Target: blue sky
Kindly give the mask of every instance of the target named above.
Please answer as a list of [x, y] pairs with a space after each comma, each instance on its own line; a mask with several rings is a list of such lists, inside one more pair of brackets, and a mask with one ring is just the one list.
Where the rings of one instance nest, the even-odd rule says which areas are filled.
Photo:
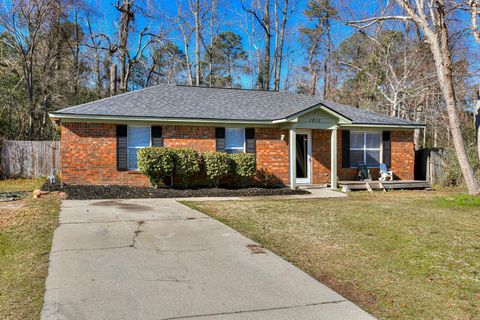
[[[138, 13], [135, 23], [136, 28], [140, 29], [148, 25], [153, 31], [157, 31], [160, 26], [165, 30], [169, 31], [169, 38], [175, 42], [183, 50], [183, 45], [173, 25], [161, 17], [161, 12], [171, 17], [176, 17], [176, 3], [181, 3], [184, 8], [188, 10], [188, 0], [136, 0], [136, 3], [155, 18], [147, 20]], [[306, 7], [307, 0], [290, 0], [291, 4], [296, 3], [295, 10], [288, 23], [289, 34], [286, 47], [290, 51], [294, 51], [292, 64], [297, 67], [305, 64], [304, 51], [299, 41], [300, 35], [298, 31], [300, 26], [309, 24], [303, 13]], [[336, 7], [342, 20], [357, 19], [373, 16], [383, 8], [386, 2], [385, 0], [376, 1], [370, 0], [351, 1], [347, 0], [331, 0], [332, 4]], [[247, 37], [242, 27], [243, 21], [239, 15], [246, 14], [242, 9], [240, 0], [217, 0], [220, 6], [219, 10], [223, 16], [220, 31], [232, 31], [243, 36], [243, 44], [248, 53], [248, 44]], [[113, 23], [118, 20], [119, 13], [115, 8], [116, 1], [108, 0], [86, 0], [88, 4], [96, 9], [97, 17], [95, 22], [97, 30], [113, 35], [117, 26]], [[335, 47], [357, 30], [345, 25], [343, 21], [335, 21], [332, 27], [332, 39]], [[244, 87], [251, 87], [251, 83], [248, 77], [243, 76], [240, 81]], [[137, 44], [137, 39], [133, 36], [130, 40], [130, 44]], [[287, 64], [284, 60], [282, 74], [286, 73]], [[389, 22], [389, 27], [400, 26], [394, 22]], [[193, 55], [194, 45], [192, 36], [191, 49]], [[247, 6], [251, 0], [244, 0]], [[260, 31], [258, 24], [256, 29]]]
[[[160, 11], [172, 17], [176, 15], [176, 5], [177, 1], [181, 3], [187, 10], [188, 6], [188, 0], [176, 0], [171, 1], [165, 0], [159, 1], [137, 0], [137, 3], [144, 8], [150, 8], [147, 12], [156, 18], [149, 20], [138, 14], [135, 23], [136, 27], [140, 29], [147, 25], [154, 30], [158, 30], [159, 25], [163, 25], [165, 29], [166, 20], [160, 18]], [[308, 23], [303, 13], [306, 6], [307, 0], [296, 1], [290, 0], [290, 3], [296, 3], [295, 10], [288, 23], [290, 34], [287, 42], [288, 50], [296, 52], [292, 64], [297, 66], [304, 63], [303, 49], [298, 41], [300, 36], [298, 31], [300, 26], [304, 26]], [[241, 26], [243, 22], [238, 14], [245, 14], [241, 6], [240, 0], [219, 0], [221, 13], [225, 22], [221, 24], [221, 31], [232, 31], [242, 36], [244, 48], [248, 48], [248, 41], [245, 33]], [[118, 20], [118, 12], [115, 8], [116, 1], [87, 0], [90, 6], [95, 8], [97, 14], [96, 25], [96, 29], [111, 35], [113, 35], [115, 31], [114, 21]], [[348, 10], [355, 12], [365, 11], [366, 13], [373, 12], [375, 8], [371, 1], [352, 1], [346, 3], [332, 0], [332, 3], [338, 6], [348, 6]], [[353, 28], [345, 26], [342, 22], [338, 21], [333, 24], [332, 30], [333, 44], [337, 45], [355, 31]], [[173, 25], [170, 35], [176, 44], [183, 48], [182, 42], [178, 38], [179, 34], [174, 31]], [[249, 79], [242, 78], [241, 81], [244, 87], [250, 87]], [[283, 64], [282, 72], [286, 73], [287, 63]], [[131, 44], [138, 42], [136, 38], [131, 38]], [[250, 1], [245, 0], [246, 6]], [[192, 41], [192, 49], [195, 47]], [[341, 15], [346, 15], [343, 11]], [[171, 27], [167, 23], [167, 28]], [[261, 27], [257, 26], [258, 31]]]

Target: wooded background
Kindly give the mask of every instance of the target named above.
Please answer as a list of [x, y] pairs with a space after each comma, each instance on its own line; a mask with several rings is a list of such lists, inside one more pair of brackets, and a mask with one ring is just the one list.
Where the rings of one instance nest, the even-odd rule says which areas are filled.
[[105, 1], [85, 0], [14, 0], [1, 2], [0, 10], [0, 136], [7, 139], [58, 140], [58, 131], [48, 119], [48, 113], [58, 109], [161, 83], [250, 88], [262, 90], [282, 90], [306, 94], [405, 119], [426, 123], [426, 130], [415, 132], [415, 148], [430, 147], [454, 148], [458, 160], [451, 166], [457, 166], [468, 186], [479, 191], [478, 183], [473, 177], [479, 172], [480, 145], [477, 138], [474, 115], [478, 89], [478, 58], [480, 35], [477, 25], [479, 13], [477, 0], [454, 1], [442, 0], [347, 1], [337, 0], [182, 0], [170, 1], [134, 0]]

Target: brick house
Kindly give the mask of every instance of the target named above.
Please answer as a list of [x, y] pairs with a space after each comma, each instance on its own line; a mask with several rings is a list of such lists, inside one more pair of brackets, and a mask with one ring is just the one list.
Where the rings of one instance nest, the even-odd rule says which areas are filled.
[[338, 180], [355, 180], [357, 172], [357, 161], [363, 161], [371, 168], [374, 176], [380, 163], [384, 163], [394, 171], [396, 180], [414, 180], [414, 153], [413, 132], [420, 124], [314, 98], [291, 93], [236, 89], [211, 88], [176, 85], [159, 85], [60, 110], [49, 115], [60, 126], [62, 163], [61, 178], [65, 184], [124, 185], [148, 186], [148, 179], [137, 171], [137, 150], [146, 146], [191, 147], [200, 151], [255, 152], [257, 160], [257, 169], [275, 176], [286, 184], [293, 187], [299, 184], [328, 184], [336, 188]]

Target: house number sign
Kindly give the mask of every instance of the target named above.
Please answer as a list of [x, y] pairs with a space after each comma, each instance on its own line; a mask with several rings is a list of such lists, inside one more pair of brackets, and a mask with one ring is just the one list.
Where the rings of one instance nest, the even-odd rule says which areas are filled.
[[321, 118], [311, 117], [310, 119], [309, 117], [309, 122], [312, 123], [321, 123], [322, 121], [322, 119]]

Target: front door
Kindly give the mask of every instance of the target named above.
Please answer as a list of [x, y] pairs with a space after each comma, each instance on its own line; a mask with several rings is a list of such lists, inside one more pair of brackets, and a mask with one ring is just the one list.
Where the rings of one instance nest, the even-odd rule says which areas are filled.
[[306, 130], [299, 130], [296, 135], [296, 182], [300, 184], [307, 184], [311, 183], [311, 155], [312, 151], [311, 138], [311, 132]]

